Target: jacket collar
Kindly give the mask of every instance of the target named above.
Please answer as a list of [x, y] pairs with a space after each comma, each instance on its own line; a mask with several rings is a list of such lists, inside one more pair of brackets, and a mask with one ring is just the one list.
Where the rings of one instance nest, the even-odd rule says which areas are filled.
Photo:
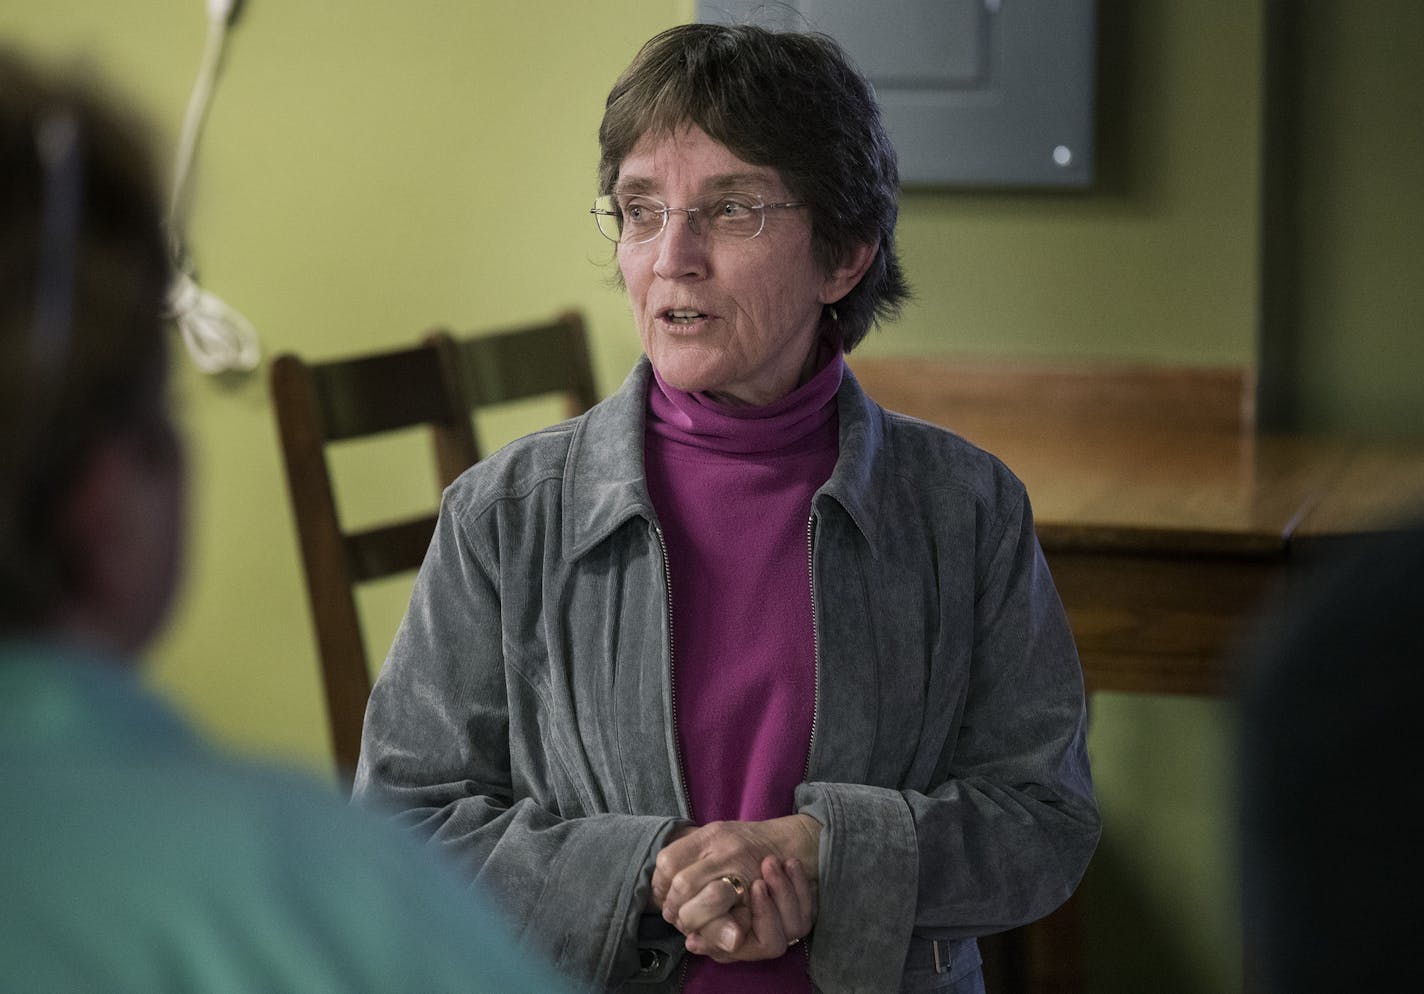
[[888, 493], [887, 479], [891, 463], [885, 413], [863, 390], [847, 365], [837, 396], [839, 420], [839, 454], [832, 475], [813, 500], [813, 507], [817, 507], [823, 498], [831, 498], [839, 503], [862, 534], [873, 557], [879, 558], [881, 521], [886, 502], [882, 496]]
[[[644, 473], [643, 441], [651, 364], [643, 356], [616, 392], [589, 410], [575, 425], [563, 477], [563, 546], [566, 560], [578, 559], [635, 515], [657, 522]], [[864, 536], [872, 554], [878, 558], [879, 512], [887, 469], [884, 412], [867, 396], [847, 367], [837, 394], [839, 421], [839, 455], [831, 477], [812, 500], [816, 508], [827, 498], [837, 501]]]
[[563, 545], [565, 558], [571, 561], [583, 555], [634, 515], [656, 521], [644, 471], [643, 442], [648, 387], [652, 368], [646, 357], [642, 357], [615, 393], [597, 404], [576, 422], [566, 461], [563, 483]]

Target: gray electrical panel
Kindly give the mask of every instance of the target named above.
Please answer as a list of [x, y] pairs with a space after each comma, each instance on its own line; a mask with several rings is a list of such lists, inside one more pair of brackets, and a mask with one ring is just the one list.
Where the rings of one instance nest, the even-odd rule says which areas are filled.
[[897, 151], [903, 185], [1074, 188], [1089, 187], [1094, 175], [1094, 99], [1096, 56], [1096, 0], [784, 0], [698, 0], [699, 21], [756, 24], [775, 30], [817, 30], [835, 37], [872, 82]]

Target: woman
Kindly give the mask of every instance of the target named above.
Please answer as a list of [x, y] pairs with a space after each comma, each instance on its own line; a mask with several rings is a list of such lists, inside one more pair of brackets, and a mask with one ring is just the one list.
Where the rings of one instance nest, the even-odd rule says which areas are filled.
[[355, 789], [365, 801], [390, 807], [462, 862], [566, 972], [597, 989], [743, 991], [983, 990], [974, 937], [1042, 917], [1071, 894], [1097, 841], [1098, 823], [1085, 752], [1081, 679], [1069, 630], [1036, 542], [1024, 489], [1000, 463], [945, 431], [880, 410], [842, 364], [878, 317], [892, 316], [907, 293], [894, 252], [897, 167], [868, 84], [826, 37], [694, 23], [655, 36], [611, 90], [602, 127], [598, 225], [612, 240], [646, 355], [619, 391], [582, 417], [511, 444], [452, 485], [408, 612], [370, 701]]

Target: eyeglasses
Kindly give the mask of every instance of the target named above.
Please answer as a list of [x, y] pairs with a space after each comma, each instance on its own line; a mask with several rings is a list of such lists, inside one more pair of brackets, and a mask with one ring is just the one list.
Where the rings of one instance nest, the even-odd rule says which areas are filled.
[[692, 207], [670, 207], [662, 201], [645, 195], [627, 194], [604, 195], [598, 198], [590, 212], [594, 215], [600, 232], [611, 241], [629, 244], [642, 244], [656, 239], [664, 230], [670, 213], [685, 213], [693, 233], [698, 233], [698, 225], [702, 222], [710, 233], [734, 239], [750, 239], [760, 234], [765, 226], [765, 211], [810, 206], [804, 202], [765, 203], [760, 195], [738, 192], [724, 192]]

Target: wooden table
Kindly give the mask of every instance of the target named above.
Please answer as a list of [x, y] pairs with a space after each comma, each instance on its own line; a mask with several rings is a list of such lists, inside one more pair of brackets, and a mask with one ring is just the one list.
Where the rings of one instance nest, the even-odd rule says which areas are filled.
[[1035, 506], [1039, 536], [1073, 626], [1088, 689], [1163, 693], [1222, 694], [1232, 690], [1237, 642], [1270, 606], [1272, 598], [1319, 558], [1350, 540], [1389, 527], [1424, 508], [1424, 451], [1410, 447], [1357, 443], [1316, 437], [1190, 432], [1154, 432], [1148, 437], [1107, 429], [1055, 450], [1037, 440], [982, 437], [1024, 480]]
[[[941, 361], [851, 358], [851, 367], [871, 395], [885, 406], [944, 425], [998, 456], [1025, 482], [1034, 510], [1038, 535], [1072, 625], [1089, 691], [1229, 695], [1240, 660], [1239, 641], [1268, 611], [1276, 594], [1330, 550], [1424, 513], [1424, 446], [1260, 433], [1253, 429], [1250, 377], [1236, 370], [1171, 370], [1119, 367], [1026, 368]], [[1075, 994], [1083, 988], [1072, 901], [1046, 919], [981, 943], [992, 994]]]

